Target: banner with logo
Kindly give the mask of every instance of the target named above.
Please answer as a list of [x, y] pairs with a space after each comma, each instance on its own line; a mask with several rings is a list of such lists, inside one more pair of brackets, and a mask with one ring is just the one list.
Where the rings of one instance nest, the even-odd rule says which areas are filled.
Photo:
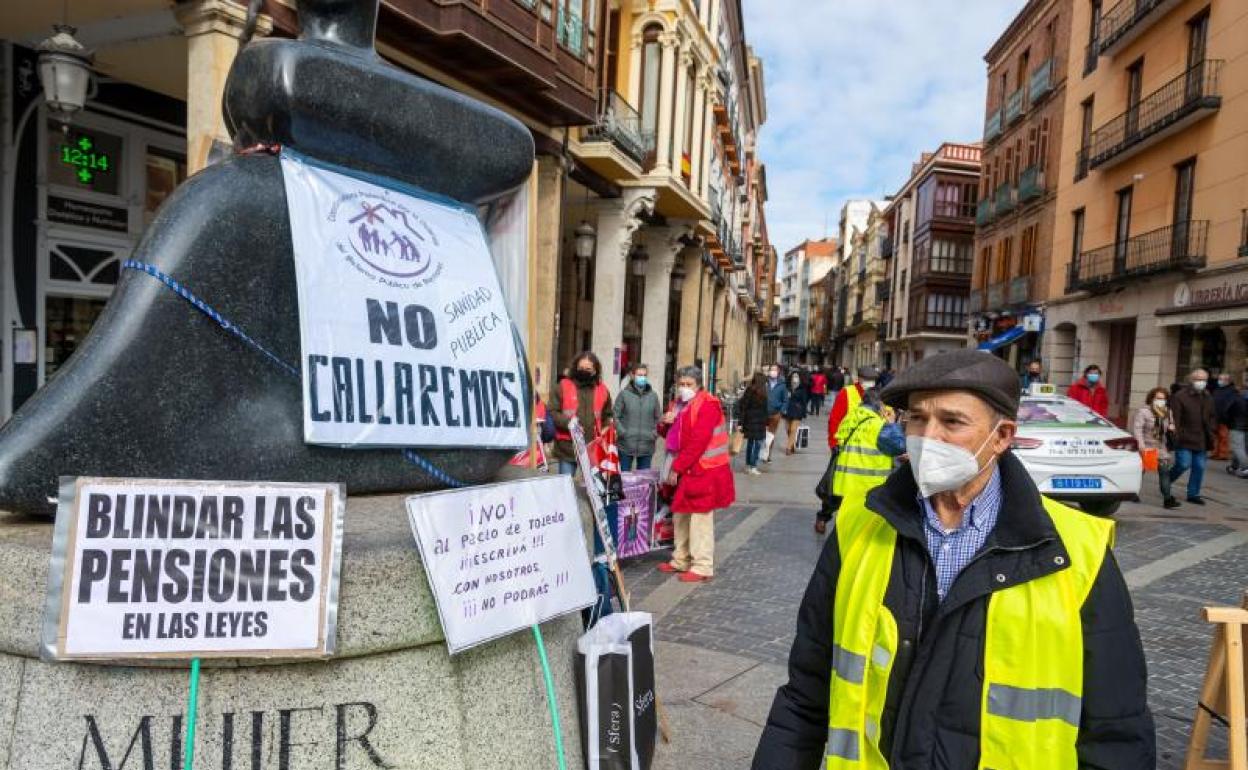
[[487, 447], [518, 449], [527, 446], [526, 383], [513, 326], [481, 225], [472, 207], [410, 188], [392, 180], [351, 176], [284, 149], [281, 158], [291, 224], [300, 308], [305, 442], [332, 446]]

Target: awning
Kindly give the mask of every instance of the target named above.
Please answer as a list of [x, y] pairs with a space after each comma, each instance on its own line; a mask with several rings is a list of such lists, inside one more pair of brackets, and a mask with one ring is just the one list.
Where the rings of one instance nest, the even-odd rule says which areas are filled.
[[1159, 327], [1248, 321], [1248, 305], [1239, 307], [1219, 308], [1201, 311], [1167, 314], [1157, 313], [1156, 322]]
[[988, 351], [993, 351], [1005, 346], [1012, 344], [1020, 339], [1027, 333], [1024, 327], [1020, 324], [1015, 326], [988, 340], [982, 343], [978, 347], [979, 350]]

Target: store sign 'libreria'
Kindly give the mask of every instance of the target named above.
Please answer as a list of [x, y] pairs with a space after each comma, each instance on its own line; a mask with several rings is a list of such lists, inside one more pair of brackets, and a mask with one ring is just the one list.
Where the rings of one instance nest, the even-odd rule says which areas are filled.
[[365, 180], [334, 171], [287, 152], [282, 157], [294, 248], [300, 309], [305, 440], [310, 443], [343, 446], [423, 446], [519, 448], [527, 443], [522, 372], [512, 324], [479, 220], [470, 208], [377, 179]]

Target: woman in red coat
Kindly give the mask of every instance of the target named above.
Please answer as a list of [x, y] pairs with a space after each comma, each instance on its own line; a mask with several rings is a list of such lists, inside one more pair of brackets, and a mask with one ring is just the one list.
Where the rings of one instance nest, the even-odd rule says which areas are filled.
[[1084, 369], [1083, 377], [1068, 388], [1067, 396], [1087, 406], [1102, 417], [1106, 417], [1109, 405], [1106, 387], [1101, 382], [1102, 374], [1099, 366], [1091, 365]]
[[678, 372], [677, 386], [679, 397], [665, 415], [658, 430], [666, 438], [668, 453], [666, 483], [676, 489], [671, 505], [675, 534], [675, 548], [671, 561], [658, 567], [662, 572], [679, 573], [682, 582], [699, 582], [711, 579], [713, 572], [714, 543], [713, 510], [731, 505], [735, 499], [734, 479], [729, 462], [729, 440], [721, 402], [701, 387], [701, 370], [696, 367], [685, 367]]

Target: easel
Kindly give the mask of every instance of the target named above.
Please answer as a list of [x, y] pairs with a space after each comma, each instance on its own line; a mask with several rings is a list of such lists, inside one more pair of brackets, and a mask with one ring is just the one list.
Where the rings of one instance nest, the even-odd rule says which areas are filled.
[[[613, 533], [609, 531], [601, 492], [596, 489], [583, 430], [577, 418], [573, 417], [570, 422], [569, 429], [586, 493], [590, 502], [596, 527], [603, 545], [610, 572], [615, 582], [617, 591], [624, 611], [630, 611], [630, 598], [626, 589], [615, 546]], [[661, 739], [665, 743], [670, 743], [669, 727], [664, 709], [656, 692], [655, 697], [655, 705]]]
[[[1216, 625], [1206, 676], [1194, 720], [1184, 770], [1248, 770], [1248, 724], [1246, 720], [1245, 705], [1248, 687], [1245, 678], [1246, 658], [1244, 644], [1244, 631], [1248, 621], [1248, 591], [1240, 607], [1205, 607], [1202, 613], [1207, 621]], [[1229, 760], [1208, 759], [1205, 755], [1210, 729], [1214, 719], [1227, 725], [1229, 732]]]

